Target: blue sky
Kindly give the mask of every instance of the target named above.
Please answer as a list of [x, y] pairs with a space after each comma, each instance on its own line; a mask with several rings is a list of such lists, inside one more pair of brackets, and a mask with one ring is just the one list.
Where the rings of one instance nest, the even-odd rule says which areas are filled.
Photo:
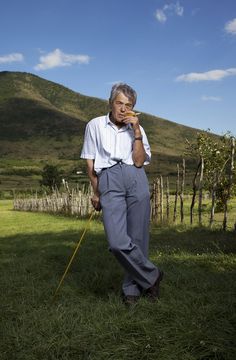
[[137, 109], [155, 115], [189, 126], [222, 134], [229, 130], [236, 136], [236, 0], [181, 0], [177, 1], [151, 0], [1, 0], [0, 31], [0, 71], [26, 71], [55, 82], [86, 95], [107, 99], [113, 83], [121, 81], [129, 84], [136, 89], [138, 96]]

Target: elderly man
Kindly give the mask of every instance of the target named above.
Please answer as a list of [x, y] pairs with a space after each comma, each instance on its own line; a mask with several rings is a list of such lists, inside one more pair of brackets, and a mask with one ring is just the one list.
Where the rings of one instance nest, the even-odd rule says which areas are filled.
[[87, 123], [81, 157], [87, 160], [87, 167], [94, 194], [91, 200], [94, 208], [98, 210], [102, 209], [104, 227], [109, 244], [110, 250], [115, 256], [125, 271], [125, 275], [122, 287], [124, 301], [127, 305], [136, 303], [141, 295], [146, 295], [151, 301], [159, 298], [159, 286], [164, 274], [148, 258], [150, 206], [150, 197], [148, 181], [143, 166], [149, 163], [151, 156], [149, 144], [144, 130], [139, 123], [138, 115], [133, 112], [137, 97], [136, 92], [126, 84], [121, 83], [113, 86], [111, 92], [109, 101], [110, 111], [107, 115], [95, 118]]

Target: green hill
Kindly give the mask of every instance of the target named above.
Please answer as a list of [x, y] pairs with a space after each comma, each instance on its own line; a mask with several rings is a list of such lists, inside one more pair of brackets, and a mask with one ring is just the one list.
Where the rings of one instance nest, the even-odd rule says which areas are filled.
[[[69, 175], [77, 169], [84, 169], [84, 162], [79, 159], [82, 144], [85, 125], [92, 118], [108, 112], [108, 105], [107, 101], [77, 93], [63, 86], [28, 73], [12, 72], [0, 72], [0, 169], [0, 188], [31, 186], [33, 180], [37, 181], [41, 168], [48, 162], [58, 163]], [[161, 173], [165, 175], [175, 172], [176, 164], [180, 159], [185, 149], [185, 138], [192, 139], [196, 137], [197, 129], [190, 128], [152, 115], [143, 113], [140, 117], [141, 123], [144, 127], [148, 136], [152, 150], [153, 158], [152, 163], [147, 169], [151, 177]], [[36, 178], [21, 178], [26, 172], [34, 174]], [[188, 164], [190, 172], [194, 162], [189, 159]]]

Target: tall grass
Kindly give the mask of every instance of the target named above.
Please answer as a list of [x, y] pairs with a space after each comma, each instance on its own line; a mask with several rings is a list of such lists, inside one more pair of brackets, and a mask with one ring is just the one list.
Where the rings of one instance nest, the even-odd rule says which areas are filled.
[[0, 343], [1, 359], [6, 360], [70, 360], [79, 359], [124, 360], [128, 359], [169, 360], [195, 360], [205, 359], [234, 360], [236, 356], [235, 343], [236, 302], [235, 261], [236, 240], [233, 232], [210, 231], [205, 229], [191, 229], [185, 226], [173, 227], [165, 227], [153, 226], [151, 230], [150, 258], [164, 270], [165, 276], [161, 289], [161, 300], [156, 303], [150, 303], [144, 298], [133, 308], [126, 308], [120, 298], [120, 289], [123, 273], [113, 257], [108, 251], [102, 225], [98, 219], [94, 221], [67, 276], [55, 302], [51, 303], [52, 296], [87, 221], [45, 214], [17, 212], [12, 211], [12, 203], [5, 201], [0, 201], [0, 241], [1, 257], [0, 261], [1, 297], [0, 301], [1, 311]]

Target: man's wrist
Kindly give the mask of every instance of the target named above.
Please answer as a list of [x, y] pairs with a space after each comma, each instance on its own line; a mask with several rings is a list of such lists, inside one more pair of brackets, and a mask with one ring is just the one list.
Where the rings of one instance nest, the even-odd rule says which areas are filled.
[[136, 136], [134, 137], [134, 141], [138, 140], [141, 141], [142, 141], [143, 138], [141, 134], [140, 136]]
[[134, 131], [134, 136], [137, 137], [142, 136], [142, 134], [140, 130], [141, 129], [138, 129]]

